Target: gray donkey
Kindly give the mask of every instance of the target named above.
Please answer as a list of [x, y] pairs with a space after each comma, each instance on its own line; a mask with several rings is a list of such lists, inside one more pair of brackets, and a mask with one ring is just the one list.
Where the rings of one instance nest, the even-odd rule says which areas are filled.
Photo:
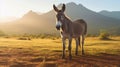
[[80, 40], [82, 37], [82, 46], [81, 44], [82, 50], [82, 56], [84, 53], [84, 49], [83, 45], [84, 47], [84, 42], [85, 36], [87, 32], [87, 26], [86, 22], [82, 19], [79, 19], [75, 21], [74, 22], [69, 19], [64, 13], [65, 9], [65, 5], [64, 3], [61, 10], [59, 10], [54, 4], [53, 7], [57, 14], [56, 15], [57, 20], [56, 25], [56, 29], [59, 30], [60, 30], [62, 40], [63, 44], [63, 52], [62, 57], [64, 60], [65, 56], [65, 42], [67, 38], [69, 42], [68, 48], [69, 52], [69, 59], [72, 59], [71, 50], [72, 46], [71, 48], [72, 38], [75, 38], [76, 42], [76, 48], [75, 55], [78, 55], [78, 47], [80, 44]]

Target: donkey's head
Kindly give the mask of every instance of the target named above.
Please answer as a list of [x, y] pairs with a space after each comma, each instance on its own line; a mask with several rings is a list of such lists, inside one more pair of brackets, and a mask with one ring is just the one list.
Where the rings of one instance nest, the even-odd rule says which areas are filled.
[[57, 14], [56, 15], [57, 20], [56, 25], [57, 30], [60, 30], [60, 27], [62, 27], [65, 15], [64, 14], [65, 9], [65, 5], [64, 3], [61, 10], [59, 10], [54, 4], [53, 7]]

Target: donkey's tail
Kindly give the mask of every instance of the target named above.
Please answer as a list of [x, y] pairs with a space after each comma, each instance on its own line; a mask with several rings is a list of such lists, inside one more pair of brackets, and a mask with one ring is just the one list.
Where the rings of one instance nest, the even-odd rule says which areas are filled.
[[87, 23], [83, 20], [85, 28], [84, 26], [85, 29], [84, 32], [84, 35], [88, 34], [87, 33]]
[[79, 19], [80, 23], [82, 23], [84, 27], [84, 35], [88, 34], [87, 33], [87, 24], [83, 19]]
[[78, 37], [78, 43], [80, 47], [80, 37]]

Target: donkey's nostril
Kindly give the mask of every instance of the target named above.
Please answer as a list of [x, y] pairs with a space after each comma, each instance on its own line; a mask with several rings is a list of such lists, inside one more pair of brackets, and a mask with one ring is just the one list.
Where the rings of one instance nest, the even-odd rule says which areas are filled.
[[60, 30], [60, 26], [57, 25], [56, 28], [58, 30]]

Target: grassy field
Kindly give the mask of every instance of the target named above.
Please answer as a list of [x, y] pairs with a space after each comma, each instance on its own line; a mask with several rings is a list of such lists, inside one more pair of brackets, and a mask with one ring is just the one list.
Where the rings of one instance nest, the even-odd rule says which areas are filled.
[[68, 60], [68, 51], [66, 46], [66, 59], [61, 59], [62, 54], [62, 50], [61, 39], [41, 39], [23, 40], [19, 40], [16, 38], [0, 38], [0, 67], [120, 67], [120, 37], [112, 37], [112, 40], [105, 41], [101, 40], [100, 40], [96, 37], [87, 37], [85, 41], [85, 54], [87, 55], [82, 56], [81, 54], [81, 50], [79, 47], [79, 56], [75, 56], [75, 43], [73, 40], [72, 47], [72, 52], [73, 58], [70, 62], [70, 60]]

